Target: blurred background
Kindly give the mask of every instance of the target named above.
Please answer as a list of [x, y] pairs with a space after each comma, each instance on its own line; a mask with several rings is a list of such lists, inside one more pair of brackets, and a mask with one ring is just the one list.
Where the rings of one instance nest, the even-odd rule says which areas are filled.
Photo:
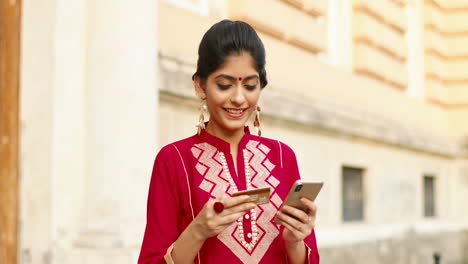
[[0, 0], [0, 264], [136, 263], [145, 225], [147, 193], [154, 157], [164, 144], [193, 135], [196, 131], [198, 101], [190, 77], [195, 71], [198, 45], [204, 32], [214, 23], [225, 18], [246, 21], [258, 31], [266, 47], [269, 84], [263, 91], [261, 100], [263, 136], [282, 140], [295, 150], [303, 178], [323, 180], [325, 185], [317, 200], [319, 208], [316, 231], [322, 263], [438, 263], [468, 263], [468, 0], [132, 0]]

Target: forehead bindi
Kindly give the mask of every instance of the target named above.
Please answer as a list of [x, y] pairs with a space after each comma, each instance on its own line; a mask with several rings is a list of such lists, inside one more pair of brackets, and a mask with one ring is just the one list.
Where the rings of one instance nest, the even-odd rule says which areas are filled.
[[228, 75], [235, 78], [236, 80], [241, 81], [246, 79], [246, 77], [254, 74], [258, 74], [257, 70], [256, 70], [254, 61], [250, 54], [246, 53], [242, 53], [241, 55], [231, 55], [227, 57], [222, 65], [216, 70], [219, 74], [223, 74]]
[[240, 76], [232, 76], [228, 74], [224, 74], [222, 73], [216, 76], [215, 75], [215, 80], [218, 79], [226, 79], [230, 81], [235, 82], [236, 80], [241, 81], [247, 81], [255, 79], [259, 79], [259, 76], [256, 74], [249, 75], [244, 77]]

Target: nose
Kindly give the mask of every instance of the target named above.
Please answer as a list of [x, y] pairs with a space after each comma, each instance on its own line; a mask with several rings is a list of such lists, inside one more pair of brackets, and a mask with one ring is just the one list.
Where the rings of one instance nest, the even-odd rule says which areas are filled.
[[240, 106], [244, 103], [246, 99], [245, 97], [244, 90], [242, 87], [242, 85], [237, 85], [236, 85], [234, 90], [233, 88], [233, 93], [231, 96], [231, 101], [234, 105], [239, 106]]

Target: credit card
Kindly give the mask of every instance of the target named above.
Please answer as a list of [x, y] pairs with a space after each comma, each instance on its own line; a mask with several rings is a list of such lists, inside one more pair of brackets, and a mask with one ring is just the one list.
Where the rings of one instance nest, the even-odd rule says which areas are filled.
[[249, 195], [252, 203], [253, 202], [257, 204], [257, 205], [264, 204], [268, 203], [270, 199], [270, 191], [271, 193], [270, 187], [262, 187], [264, 188], [259, 188], [246, 190], [237, 192], [232, 194], [232, 197], [234, 197], [242, 195]]

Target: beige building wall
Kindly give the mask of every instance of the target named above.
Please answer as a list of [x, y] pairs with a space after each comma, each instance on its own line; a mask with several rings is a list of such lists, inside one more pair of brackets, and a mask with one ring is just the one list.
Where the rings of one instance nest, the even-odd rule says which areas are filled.
[[[325, 180], [325, 186], [317, 201], [319, 208], [316, 232], [323, 263], [343, 263], [350, 260], [354, 263], [432, 263], [434, 252], [441, 252], [445, 261], [466, 261], [468, 257], [463, 248], [468, 224], [468, 214], [464, 207], [468, 200], [468, 159], [465, 142], [468, 135], [468, 100], [468, 83], [463, 82], [468, 76], [464, 66], [464, 43], [468, 28], [462, 26], [461, 15], [468, 15], [468, 4], [456, 0], [450, 8], [442, 5], [448, 1], [357, 0], [353, 1], [326, 0], [306, 1], [273, 0], [245, 1], [167, 1], [160, 1], [159, 36], [161, 83], [160, 120], [165, 126], [160, 135], [161, 145], [194, 134], [197, 117], [197, 104], [190, 78], [195, 70], [198, 44], [204, 32], [224, 14], [231, 19], [245, 20], [257, 29], [266, 47], [269, 84], [262, 94], [263, 136], [279, 139], [293, 147], [297, 155], [303, 178]], [[353, 223], [343, 223], [341, 212], [342, 195], [341, 166], [364, 168], [365, 204], [364, 221]], [[424, 218], [423, 175], [435, 175], [437, 217]], [[435, 32], [447, 52], [459, 51], [457, 57], [444, 57], [442, 67], [430, 48], [434, 43], [430, 38], [434, 33], [430, 23], [458, 32], [454, 35]], [[439, 92], [434, 94], [430, 84], [434, 79], [431, 73], [434, 68], [443, 70], [447, 79], [438, 86]], [[435, 9], [437, 19], [430, 17], [427, 9]]]

